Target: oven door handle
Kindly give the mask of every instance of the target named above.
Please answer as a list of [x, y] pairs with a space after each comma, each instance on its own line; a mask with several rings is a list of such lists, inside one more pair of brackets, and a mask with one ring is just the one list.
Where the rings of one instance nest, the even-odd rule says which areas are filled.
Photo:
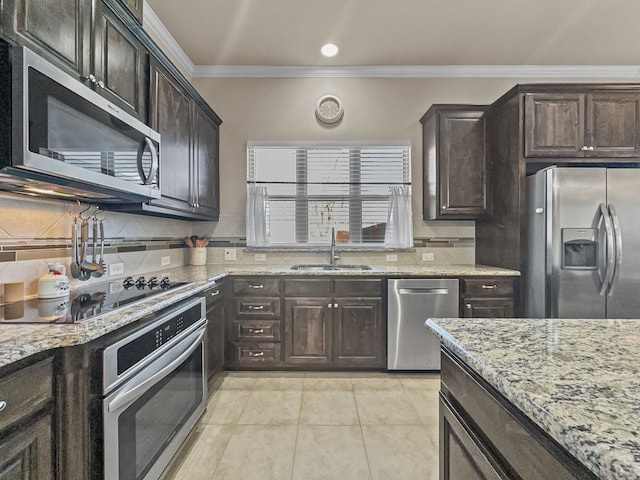
[[129, 389], [126, 389], [114, 397], [108, 404], [108, 411], [112, 412], [116, 411], [141, 396], [146, 391], [164, 378], [169, 373], [190, 357], [193, 353], [200, 345], [206, 333], [206, 329], [203, 329], [198, 333], [196, 338], [187, 349], [187, 350], [165, 367], [144, 381]]

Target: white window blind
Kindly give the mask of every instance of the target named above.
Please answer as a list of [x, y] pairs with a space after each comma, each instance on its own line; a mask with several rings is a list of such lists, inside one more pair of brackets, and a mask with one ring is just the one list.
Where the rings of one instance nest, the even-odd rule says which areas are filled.
[[331, 238], [331, 229], [335, 227], [337, 243], [355, 246], [384, 246], [385, 232], [389, 209], [390, 186], [403, 186], [410, 189], [411, 182], [410, 163], [410, 143], [372, 145], [356, 143], [332, 144], [276, 144], [252, 142], [247, 145], [247, 183], [266, 187], [268, 198], [267, 228], [270, 246], [296, 246], [327, 245]]

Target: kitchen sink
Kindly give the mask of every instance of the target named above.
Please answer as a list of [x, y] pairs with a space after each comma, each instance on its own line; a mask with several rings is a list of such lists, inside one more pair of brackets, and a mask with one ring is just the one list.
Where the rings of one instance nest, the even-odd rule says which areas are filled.
[[322, 270], [326, 271], [339, 270], [372, 270], [372, 267], [367, 265], [348, 265], [344, 264], [338, 265], [333, 266], [328, 264], [296, 264], [291, 267], [291, 270]]

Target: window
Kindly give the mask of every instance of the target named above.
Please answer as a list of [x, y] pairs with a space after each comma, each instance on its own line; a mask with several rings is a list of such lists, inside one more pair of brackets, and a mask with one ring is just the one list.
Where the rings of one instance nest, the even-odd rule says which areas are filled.
[[[411, 179], [410, 166], [410, 145], [406, 143], [369, 145], [352, 143], [336, 144], [277, 144], [252, 142], [248, 144], [247, 159], [248, 208], [247, 213], [247, 238], [249, 246], [300, 247], [330, 244], [333, 227], [337, 242], [345, 246], [382, 248], [389, 245], [391, 229], [396, 231], [411, 229], [410, 194]], [[390, 204], [394, 187], [400, 188], [408, 197], [408, 225], [389, 224]]]

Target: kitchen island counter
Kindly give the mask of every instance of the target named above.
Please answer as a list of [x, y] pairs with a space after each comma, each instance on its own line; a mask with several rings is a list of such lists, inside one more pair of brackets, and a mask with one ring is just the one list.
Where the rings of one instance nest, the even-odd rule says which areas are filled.
[[444, 348], [485, 381], [597, 477], [604, 479], [640, 479], [640, 337], [638, 320], [534, 319], [430, 319], [426, 325], [441, 341]]

